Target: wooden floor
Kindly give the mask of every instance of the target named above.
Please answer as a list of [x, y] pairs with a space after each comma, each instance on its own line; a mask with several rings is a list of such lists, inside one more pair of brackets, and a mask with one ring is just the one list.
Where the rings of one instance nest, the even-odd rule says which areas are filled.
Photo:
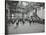
[[16, 23], [14, 24], [12, 24], [8, 25], [8, 33], [11, 34], [20, 34], [31, 33], [37, 33], [44, 32], [44, 25], [43, 24], [33, 23], [35, 24], [31, 23], [31, 25], [27, 22], [23, 25], [22, 23], [18, 25], [20, 26], [16, 27]]

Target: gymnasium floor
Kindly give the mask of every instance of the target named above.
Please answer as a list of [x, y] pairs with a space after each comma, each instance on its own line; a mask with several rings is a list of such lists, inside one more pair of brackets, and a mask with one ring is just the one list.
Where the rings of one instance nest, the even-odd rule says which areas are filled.
[[11, 34], [19, 34], [30, 33], [39, 33], [44, 32], [44, 27], [45, 25], [37, 23], [31, 23], [31, 25], [27, 22], [26, 21], [24, 25], [19, 23], [19, 25], [20, 26], [16, 27], [16, 23], [8, 25], [8, 33]]

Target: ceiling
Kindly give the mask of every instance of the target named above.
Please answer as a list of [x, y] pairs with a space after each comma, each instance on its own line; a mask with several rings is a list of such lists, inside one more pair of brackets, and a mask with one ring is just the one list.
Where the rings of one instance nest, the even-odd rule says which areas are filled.
[[14, 11], [12, 12], [18, 12], [25, 13], [29, 11], [31, 11], [36, 8], [43, 7], [45, 7], [45, 3], [40, 2], [42, 3], [38, 2], [32, 2], [20, 1], [7, 1], [6, 3], [8, 4], [10, 9]]

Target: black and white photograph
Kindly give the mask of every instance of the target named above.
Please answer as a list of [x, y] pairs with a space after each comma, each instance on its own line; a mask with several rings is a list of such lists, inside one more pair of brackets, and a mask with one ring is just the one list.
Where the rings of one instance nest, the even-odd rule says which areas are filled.
[[22, 34], [35, 33], [44, 33], [45, 31], [45, 2], [38, 2], [26, 1], [22, 1], [10, 0], [5, 0], [5, 35], [16, 34]]

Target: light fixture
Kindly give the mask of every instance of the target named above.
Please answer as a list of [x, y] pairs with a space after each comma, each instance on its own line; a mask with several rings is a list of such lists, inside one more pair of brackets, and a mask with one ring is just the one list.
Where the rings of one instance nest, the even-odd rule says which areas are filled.
[[26, 2], [22, 2], [23, 6], [27, 6], [29, 4]]

